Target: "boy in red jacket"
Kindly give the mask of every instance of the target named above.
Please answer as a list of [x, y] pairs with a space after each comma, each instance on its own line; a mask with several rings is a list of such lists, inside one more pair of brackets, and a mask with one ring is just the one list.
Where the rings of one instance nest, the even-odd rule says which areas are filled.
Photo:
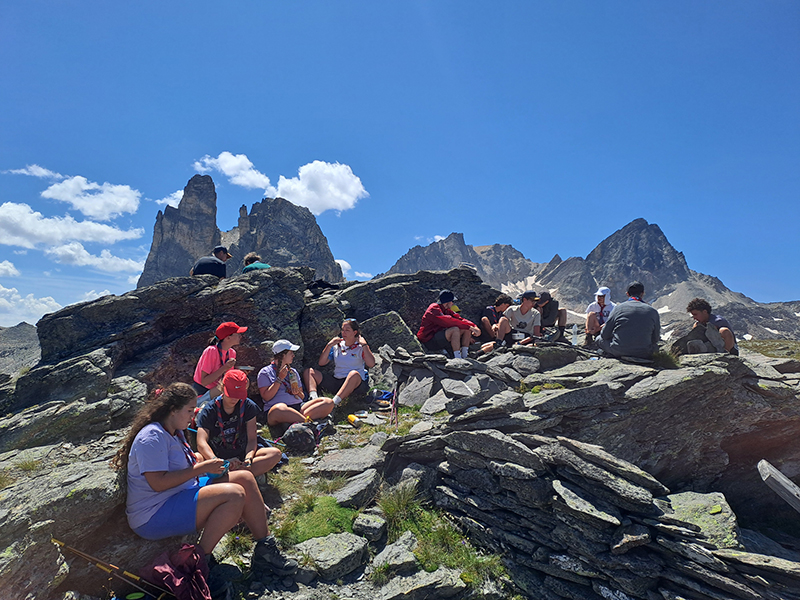
[[417, 337], [427, 351], [434, 353], [439, 352], [443, 349], [451, 349], [455, 358], [467, 358], [469, 346], [473, 335], [480, 336], [480, 330], [475, 324], [451, 310], [456, 297], [450, 290], [441, 290], [438, 302], [430, 304], [423, 315]]

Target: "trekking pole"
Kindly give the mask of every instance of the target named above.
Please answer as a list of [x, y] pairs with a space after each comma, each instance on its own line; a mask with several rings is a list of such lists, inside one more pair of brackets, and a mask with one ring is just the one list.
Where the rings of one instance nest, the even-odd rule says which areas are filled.
[[392, 395], [392, 408], [390, 424], [393, 420], [397, 432], [399, 425], [399, 421], [397, 405], [397, 396], [398, 384], [396, 383], [393, 390]]
[[86, 560], [98, 568], [111, 575], [136, 588], [140, 591], [148, 595], [152, 595], [152, 591], [144, 588], [137, 584], [136, 582], [147, 584], [159, 592], [158, 600], [162, 600], [167, 595], [174, 597], [176, 596], [170, 591], [148, 581], [138, 576], [120, 568], [67, 545], [63, 542], [51, 537], [51, 541], [61, 548], [65, 549]]

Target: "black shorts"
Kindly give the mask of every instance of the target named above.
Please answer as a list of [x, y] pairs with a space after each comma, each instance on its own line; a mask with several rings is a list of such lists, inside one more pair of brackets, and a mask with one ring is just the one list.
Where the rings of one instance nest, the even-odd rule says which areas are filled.
[[[336, 394], [344, 383], [346, 378], [337, 378], [329, 373], [323, 373], [322, 380], [320, 387], [325, 391]], [[357, 396], [366, 395], [369, 391], [369, 385], [368, 380], [362, 380], [358, 387], [351, 393], [351, 396]]]
[[436, 332], [431, 340], [422, 343], [425, 349], [433, 353], [437, 353], [443, 349], [452, 350], [452, 345], [446, 338], [445, 330], [443, 329]]

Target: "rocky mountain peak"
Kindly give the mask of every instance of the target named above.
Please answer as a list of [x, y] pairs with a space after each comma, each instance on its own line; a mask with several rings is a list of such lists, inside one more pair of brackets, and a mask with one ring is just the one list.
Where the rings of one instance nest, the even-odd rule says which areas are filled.
[[689, 279], [691, 274], [683, 254], [674, 248], [657, 225], [648, 223], [645, 219], [639, 218], [628, 224], [601, 242], [585, 259], [588, 266], [598, 283], [610, 287], [617, 298], [622, 298], [629, 282], [638, 280], [645, 284], [646, 297], [653, 298], [661, 294], [667, 287]]
[[251, 251], [257, 252], [268, 264], [279, 267], [310, 266], [316, 270], [317, 277], [334, 282], [343, 280], [341, 268], [335, 261], [326, 239], [310, 211], [281, 198], [272, 199], [266, 198], [252, 206], [249, 215], [245, 205], [240, 208], [238, 225], [228, 232], [221, 232], [216, 223], [217, 196], [212, 178], [207, 175], [195, 175], [188, 182], [179, 206], [175, 208], [168, 206], [157, 214], [152, 245], [137, 287], [143, 287], [171, 277], [187, 275], [197, 259], [210, 253], [213, 248], [221, 243], [227, 246], [233, 257], [228, 264], [228, 276], [241, 272], [244, 256]]

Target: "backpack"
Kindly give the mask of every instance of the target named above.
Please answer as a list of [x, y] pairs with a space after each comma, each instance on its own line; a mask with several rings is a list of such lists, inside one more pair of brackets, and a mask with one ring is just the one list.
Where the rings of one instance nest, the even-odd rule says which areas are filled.
[[293, 423], [279, 440], [285, 444], [286, 450], [293, 454], [311, 454], [316, 448], [316, 438], [313, 423]]

